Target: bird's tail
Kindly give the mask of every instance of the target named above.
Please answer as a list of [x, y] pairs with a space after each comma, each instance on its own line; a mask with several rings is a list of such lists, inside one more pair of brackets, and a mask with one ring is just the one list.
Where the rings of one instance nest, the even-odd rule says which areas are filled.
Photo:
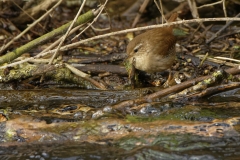
[[[178, 13], [176, 12], [174, 12], [167, 21], [169, 21], [167, 23], [176, 21], [177, 17], [178, 17]], [[172, 31], [175, 25], [172, 25], [167, 28], [171, 31]]]
[[168, 22], [173, 22], [177, 19], [178, 15], [177, 11], [176, 13], [175, 11], [170, 17], [168, 20]]

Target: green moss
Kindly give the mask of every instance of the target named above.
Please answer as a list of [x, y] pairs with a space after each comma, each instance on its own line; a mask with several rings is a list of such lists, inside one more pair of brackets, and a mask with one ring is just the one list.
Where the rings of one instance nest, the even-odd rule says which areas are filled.
[[222, 75], [222, 72], [221, 71], [217, 71], [212, 74], [214, 75], [212, 76], [217, 77]]
[[179, 37], [183, 37], [188, 35], [189, 33], [186, 31], [179, 28], [174, 28], [173, 31], [173, 35]]
[[136, 115], [132, 116], [130, 115], [126, 116], [128, 122], [133, 122], [131, 123], [140, 122], [150, 122], [158, 120], [168, 120], [187, 121], [196, 121], [200, 119], [201, 118], [206, 117], [212, 119], [219, 118], [219, 115], [212, 111], [206, 109], [202, 109], [196, 106], [185, 106], [187, 107], [178, 108], [174, 108], [164, 112], [158, 116], [148, 116]]
[[0, 109], [0, 114], [6, 118], [8, 121], [9, 119], [9, 112], [12, 110], [8, 107], [5, 109]]
[[133, 123], [142, 122], [150, 122], [160, 119], [157, 117], [148, 117], [133, 115], [135, 116], [131, 115], [127, 115], [126, 117], [126, 121], [129, 122]]
[[134, 148], [136, 145], [136, 144], [141, 145], [146, 143], [145, 137], [140, 137], [140, 138], [133, 136], [127, 136], [125, 137], [124, 137], [118, 140], [120, 141], [117, 142], [117, 146], [118, 145], [122, 148], [126, 150], [130, 150]]
[[12, 140], [12, 139], [16, 134], [16, 132], [11, 129], [8, 129], [5, 134], [5, 138], [8, 142], [8, 140]]

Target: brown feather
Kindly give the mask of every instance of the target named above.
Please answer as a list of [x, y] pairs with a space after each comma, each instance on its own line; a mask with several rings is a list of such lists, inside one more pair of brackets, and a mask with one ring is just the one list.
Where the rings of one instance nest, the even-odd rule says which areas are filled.
[[[129, 43], [127, 47], [128, 58], [130, 61], [133, 57], [136, 61], [135, 62], [135, 67], [140, 70], [142, 70], [148, 72], [152, 72], [161, 71], [167, 69], [171, 66], [174, 61], [175, 57], [175, 44], [177, 40], [177, 39], [173, 34], [173, 27], [175, 26], [170, 26], [168, 27], [158, 28], [147, 31], [144, 33], [137, 36]], [[172, 14], [168, 21], [168, 22], [172, 22], [175, 21], [178, 15], [179, 14], [176, 13]]]

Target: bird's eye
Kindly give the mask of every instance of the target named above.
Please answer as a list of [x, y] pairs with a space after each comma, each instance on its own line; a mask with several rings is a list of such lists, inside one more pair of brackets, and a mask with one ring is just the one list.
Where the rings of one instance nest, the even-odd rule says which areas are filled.
[[140, 43], [136, 45], [133, 50], [135, 54], [137, 52], [139, 52], [137, 51], [141, 48], [142, 44], [143, 43]]
[[135, 53], [138, 52], [138, 48], [135, 48], [134, 51]]

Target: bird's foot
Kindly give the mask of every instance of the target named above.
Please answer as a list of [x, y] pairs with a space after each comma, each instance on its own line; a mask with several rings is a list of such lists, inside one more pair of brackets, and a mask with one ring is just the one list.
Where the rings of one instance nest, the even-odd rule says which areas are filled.
[[181, 83], [180, 81], [179, 83], [179, 77], [178, 79], [179, 73], [180, 72], [176, 72], [175, 71], [174, 76], [171, 71], [169, 71], [169, 75], [167, 80], [162, 86], [165, 88], [175, 85]]

